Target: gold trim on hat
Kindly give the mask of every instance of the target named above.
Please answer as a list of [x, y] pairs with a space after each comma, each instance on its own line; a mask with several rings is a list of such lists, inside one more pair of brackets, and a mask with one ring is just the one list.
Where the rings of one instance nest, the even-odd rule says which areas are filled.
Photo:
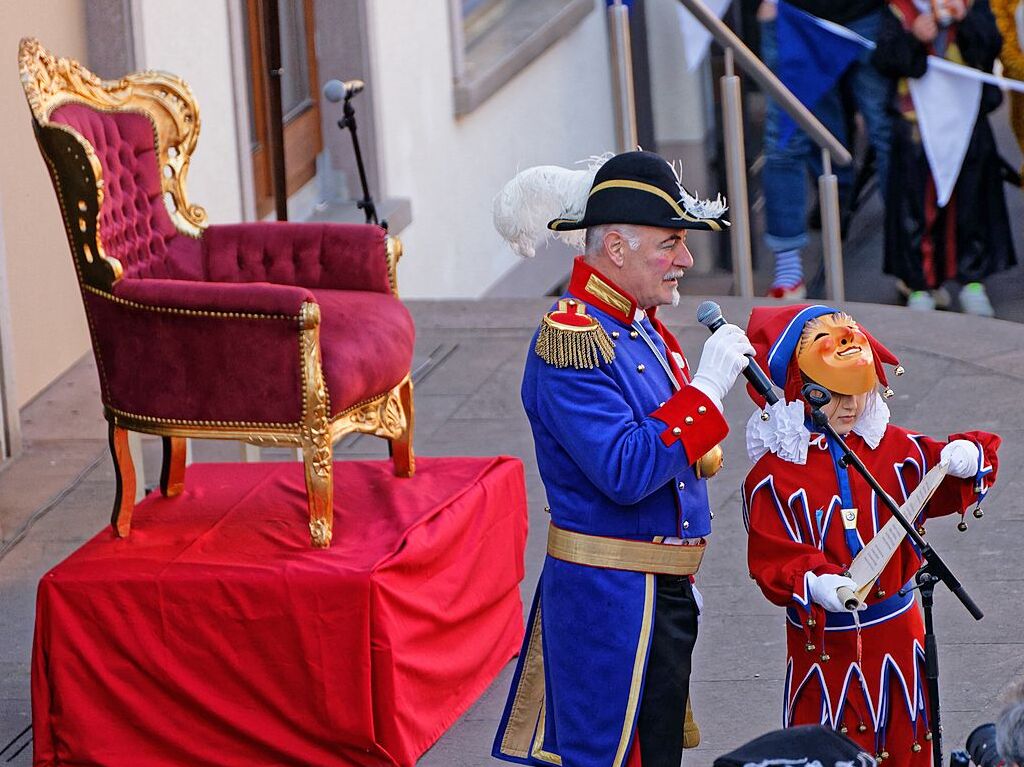
[[613, 179], [598, 184], [591, 189], [588, 198], [600, 191], [612, 188], [623, 188], [643, 191], [657, 196], [669, 204], [680, 219], [694, 223], [702, 223], [707, 225], [714, 231], [722, 231], [721, 224], [713, 219], [696, 217], [689, 214], [666, 192], [659, 187], [642, 182], [620, 179]]

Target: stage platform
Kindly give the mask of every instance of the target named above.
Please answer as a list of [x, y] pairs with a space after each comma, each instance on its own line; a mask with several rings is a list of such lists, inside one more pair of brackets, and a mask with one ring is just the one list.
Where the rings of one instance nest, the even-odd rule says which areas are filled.
[[36, 766], [277, 765], [411, 765], [471, 705], [518, 649], [524, 629], [520, 593], [527, 522], [523, 466], [516, 458], [418, 458], [415, 478], [395, 479], [389, 460], [335, 462], [335, 535], [331, 549], [310, 549], [301, 464], [202, 464], [189, 467], [185, 494], [172, 500], [153, 494], [136, 508], [131, 537], [122, 541], [105, 529], [46, 574], [39, 583], [32, 665], [32, 702]]

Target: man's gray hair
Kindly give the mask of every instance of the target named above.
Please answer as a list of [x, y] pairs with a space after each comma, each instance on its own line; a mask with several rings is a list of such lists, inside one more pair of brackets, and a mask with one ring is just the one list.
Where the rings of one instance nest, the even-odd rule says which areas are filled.
[[586, 230], [585, 247], [585, 253], [590, 256], [596, 255], [602, 250], [604, 237], [608, 232], [616, 231], [623, 235], [632, 251], [637, 251], [640, 246], [640, 237], [633, 226], [622, 224], [605, 224], [590, 227]]
[[1002, 712], [996, 724], [996, 748], [1001, 758], [1005, 760], [1008, 765], [1016, 765], [1024, 767], [1024, 684], [1019, 684], [1016, 689], [1014, 697], [1015, 701]]

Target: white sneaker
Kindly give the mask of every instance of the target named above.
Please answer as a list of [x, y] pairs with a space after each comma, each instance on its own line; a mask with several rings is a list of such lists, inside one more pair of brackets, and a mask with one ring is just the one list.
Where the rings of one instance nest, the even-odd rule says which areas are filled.
[[[951, 296], [945, 287], [941, 286], [935, 290], [930, 291], [935, 303], [935, 309], [948, 309], [951, 304]], [[901, 279], [896, 279], [895, 286], [897, 290], [904, 299], [908, 299], [913, 292], [907, 284]]]
[[910, 293], [907, 302], [907, 308], [916, 311], [928, 311], [935, 310], [936, 306], [936, 301], [933, 295], [927, 291], [914, 291]]
[[983, 317], [994, 317], [995, 313], [983, 284], [979, 282], [973, 282], [964, 286], [959, 295], [961, 309], [965, 313]]

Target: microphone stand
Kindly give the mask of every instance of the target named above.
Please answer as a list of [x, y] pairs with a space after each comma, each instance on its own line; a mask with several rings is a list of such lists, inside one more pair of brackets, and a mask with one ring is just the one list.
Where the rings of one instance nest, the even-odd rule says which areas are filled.
[[[357, 134], [357, 128], [354, 109], [350, 102], [353, 94], [349, 94], [344, 97], [343, 108], [343, 118], [337, 122], [339, 128], [343, 130], [348, 129], [351, 134], [356, 161], [363, 194], [363, 199], [357, 202], [357, 207], [364, 211], [367, 224], [378, 224], [377, 214], [374, 202], [369, 192], [365, 170]], [[387, 221], [379, 223], [387, 231]]]
[[857, 470], [902, 526], [919, 550], [924, 563], [915, 576], [916, 586], [900, 590], [901, 596], [916, 588], [921, 592], [925, 621], [925, 663], [930, 712], [934, 767], [942, 767], [942, 738], [939, 699], [937, 643], [933, 624], [933, 597], [935, 586], [941, 581], [957, 597], [975, 620], [982, 620], [983, 614], [946, 564], [911, 524], [902, 515], [897, 504], [880, 485], [863, 463], [828, 422], [828, 418], [820, 409], [831, 401], [831, 394], [824, 388], [812, 383], [804, 386], [801, 393], [811, 407], [812, 423], [838, 445], [843, 454], [839, 462], [843, 469], [851, 465]]

